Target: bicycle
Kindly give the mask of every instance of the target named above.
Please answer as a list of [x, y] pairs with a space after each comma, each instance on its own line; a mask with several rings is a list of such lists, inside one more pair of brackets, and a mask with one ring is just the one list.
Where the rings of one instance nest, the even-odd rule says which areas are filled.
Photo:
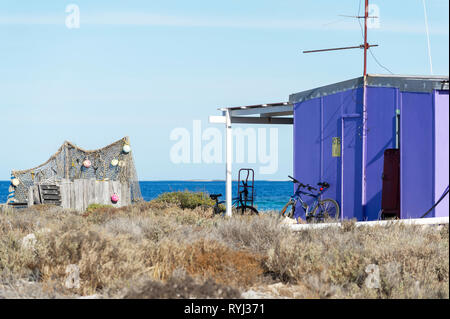
[[[298, 202], [300, 202], [301, 206], [305, 212], [306, 220], [308, 223], [313, 221], [322, 222], [326, 219], [330, 219], [338, 221], [340, 217], [340, 210], [339, 205], [334, 199], [320, 199], [321, 195], [331, 186], [325, 182], [321, 182], [316, 185], [320, 186], [319, 190], [308, 184], [303, 184], [291, 176], [287, 176], [292, 180], [293, 183], [298, 185], [295, 193], [291, 196], [289, 201], [280, 212], [280, 216], [293, 218], [295, 215], [295, 210]], [[309, 205], [303, 200], [302, 195], [313, 197], [315, 199], [313, 203]], [[303, 191], [302, 188], [306, 188], [308, 192]], [[318, 192], [315, 195], [312, 191]]]
[[[239, 196], [233, 199], [232, 208], [233, 206], [233, 212], [238, 213], [242, 215], [258, 215], [259, 213], [257, 209], [251, 205], [248, 205], [247, 202], [249, 201], [248, 196], [248, 184], [242, 180], [243, 186], [243, 190], [239, 192]], [[219, 206], [227, 201], [219, 201], [219, 198], [224, 195], [220, 194], [210, 194], [210, 198], [216, 202], [213, 207], [214, 211], [214, 216], [219, 214], [223, 216], [225, 211]]]

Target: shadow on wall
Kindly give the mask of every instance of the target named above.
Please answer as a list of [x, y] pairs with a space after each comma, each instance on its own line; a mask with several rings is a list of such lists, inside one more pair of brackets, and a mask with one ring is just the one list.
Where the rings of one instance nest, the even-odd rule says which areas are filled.
[[367, 220], [376, 220], [380, 219], [381, 213], [382, 191], [379, 191], [371, 198], [367, 200], [367, 203], [365, 209], [364, 219]]

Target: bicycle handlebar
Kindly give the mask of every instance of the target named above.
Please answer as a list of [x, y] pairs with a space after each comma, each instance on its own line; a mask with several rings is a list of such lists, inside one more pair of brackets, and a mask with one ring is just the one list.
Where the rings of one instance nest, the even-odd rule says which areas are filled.
[[[289, 178], [292, 179], [293, 182], [299, 185], [299, 187], [307, 188], [310, 192], [312, 190], [317, 191], [317, 189], [311, 185], [307, 184], [303, 184], [291, 176], [288, 175]], [[325, 189], [330, 187], [330, 185], [326, 182], [321, 182], [317, 184], [320, 186], [320, 191], [322, 191]]]
[[302, 184], [300, 182], [291, 176], [288, 175], [289, 178], [292, 179], [293, 182], [298, 184]]
[[303, 184], [291, 176], [288, 176], [293, 182], [299, 185], [299, 187], [303, 187], [308, 189], [309, 190], [313, 190], [317, 191], [317, 189], [312, 186], [308, 184]]

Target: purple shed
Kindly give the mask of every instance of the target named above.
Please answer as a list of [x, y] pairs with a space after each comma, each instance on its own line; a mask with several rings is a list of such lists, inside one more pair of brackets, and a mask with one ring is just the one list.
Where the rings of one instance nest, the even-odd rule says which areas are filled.
[[[400, 157], [400, 218], [419, 218], [439, 200], [449, 185], [449, 94], [448, 77], [420, 76], [400, 76], [368, 75], [364, 81], [362, 77], [290, 95], [290, 102], [293, 106], [294, 130], [294, 177], [304, 183], [315, 184], [320, 181], [327, 181], [331, 186], [323, 196], [335, 199], [340, 205], [344, 219], [377, 220], [381, 216], [384, 152], [388, 149], [399, 149]], [[440, 217], [449, 215], [449, 202], [448, 196], [426, 217]], [[303, 213], [302, 208], [295, 211]]]

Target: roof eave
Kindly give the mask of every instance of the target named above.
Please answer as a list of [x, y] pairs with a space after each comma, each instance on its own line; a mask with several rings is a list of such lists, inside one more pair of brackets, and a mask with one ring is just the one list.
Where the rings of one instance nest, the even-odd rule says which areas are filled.
[[[448, 90], [448, 76], [432, 76], [398, 75], [369, 74], [367, 77], [367, 85], [373, 87], [393, 87], [398, 88], [402, 91], [417, 92], [430, 92], [434, 90]], [[297, 93], [291, 94], [289, 97], [289, 103], [297, 103], [349, 90], [363, 87], [364, 81], [363, 77], [356, 78], [336, 83]]]

